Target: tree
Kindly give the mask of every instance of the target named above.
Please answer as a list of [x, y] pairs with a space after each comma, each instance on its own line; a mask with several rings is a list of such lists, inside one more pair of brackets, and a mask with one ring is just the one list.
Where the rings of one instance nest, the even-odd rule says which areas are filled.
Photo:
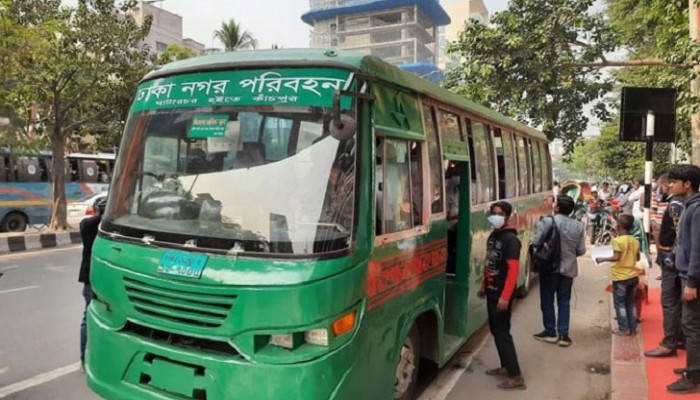
[[234, 51], [244, 49], [255, 49], [257, 46], [257, 42], [252, 35], [233, 19], [231, 19], [227, 22], [222, 22], [221, 28], [214, 31], [214, 38], [222, 42], [226, 51]]
[[[490, 27], [475, 23], [467, 25], [457, 41], [450, 46], [450, 51], [462, 60], [459, 66], [448, 73], [445, 85], [452, 90], [540, 128], [550, 139], [562, 138], [568, 150], [572, 149], [588, 125], [588, 119], [582, 112], [585, 105], [593, 103], [596, 116], [608, 121], [612, 111], [603, 100], [614, 88], [614, 81], [600, 70], [609, 67], [639, 67], [646, 66], [676, 70], [687, 71], [700, 60], [698, 45], [687, 39], [687, 26], [681, 23], [684, 7], [683, 2], [670, 2], [666, 0], [607, 0], [607, 13], [590, 11], [595, 0], [511, 0], [508, 10], [495, 15]], [[611, 60], [607, 55], [624, 47], [629, 57], [624, 60]]]
[[36, 104], [38, 109], [37, 134], [50, 140], [53, 157], [52, 167], [53, 179], [53, 211], [50, 225], [51, 229], [66, 229], [66, 196], [65, 189], [66, 173], [65, 156], [66, 148], [76, 139], [88, 132], [98, 134], [125, 120], [124, 105], [133, 94], [137, 82], [150, 67], [148, 51], [139, 45], [150, 29], [150, 19], [141, 27], [126, 13], [136, 5], [136, 0], [130, 0], [116, 6], [115, 0], [80, 0], [76, 7], [62, 7], [59, 0], [27, 0], [12, 3], [8, 11], [9, 15], [21, 29], [14, 38], [23, 50], [12, 54], [12, 71], [6, 71], [5, 84], [0, 91], [0, 103], [9, 104], [15, 111], [15, 115], [26, 115], [27, 105]]
[[194, 50], [190, 48], [182, 46], [175, 44], [169, 44], [165, 50], [165, 51], [158, 55], [156, 63], [159, 65], [163, 65], [172, 62], [186, 59], [191, 58], [197, 56]]
[[[570, 169], [582, 177], [591, 177], [595, 176], [610, 177], [622, 180], [629, 180], [643, 177], [645, 160], [645, 147], [644, 143], [620, 142], [618, 128], [619, 120], [615, 118], [603, 125], [600, 136], [580, 142], [574, 148], [568, 163]], [[654, 171], [657, 175], [668, 171], [671, 167], [670, 156], [670, 146], [666, 144], [658, 144], [654, 150]]]

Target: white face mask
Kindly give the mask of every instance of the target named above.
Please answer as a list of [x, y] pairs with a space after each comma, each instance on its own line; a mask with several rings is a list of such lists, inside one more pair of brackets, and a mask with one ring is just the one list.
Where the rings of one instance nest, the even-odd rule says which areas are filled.
[[488, 221], [495, 227], [493, 228], [499, 229], [504, 226], [505, 222], [505, 217], [500, 215], [491, 215], [488, 217]]

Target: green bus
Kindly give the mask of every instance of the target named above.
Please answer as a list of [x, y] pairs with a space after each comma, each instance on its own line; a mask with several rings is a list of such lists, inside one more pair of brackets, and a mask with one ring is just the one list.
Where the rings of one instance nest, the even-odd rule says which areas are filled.
[[[91, 280], [94, 296], [88, 310], [87, 382], [94, 391], [108, 399], [276, 400], [281, 399], [413, 399], [420, 364], [443, 366], [486, 320], [485, 303], [475, 297], [482, 278], [488, 227], [488, 204], [502, 198], [514, 203], [514, 220], [526, 245], [540, 216], [551, 210], [551, 168], [547, 140], [540, 132], [478, 105], [371, 56], [327, 50], [276, 50], [217, 54], [176, 62], [150, 72], [139, 85], [123, 137], [106, 210], [93, 251]], [[524, 250], [518, 293], [526, 296], [532, 276]]]

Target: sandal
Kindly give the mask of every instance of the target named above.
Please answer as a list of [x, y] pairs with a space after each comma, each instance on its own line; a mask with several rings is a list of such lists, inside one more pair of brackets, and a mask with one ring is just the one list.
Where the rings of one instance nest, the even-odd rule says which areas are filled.
[[493, 368], [495, 369], [490, 369], [485, 372], [486, 375], [493, 376], [507, 376], [508, 374], [507, 369], [505, 368]]
[[521, 377], [516, 377], [514, 378], [510, 378], [498, 385], [498, 389], [509, 390], [526, 390], [525, 380]]

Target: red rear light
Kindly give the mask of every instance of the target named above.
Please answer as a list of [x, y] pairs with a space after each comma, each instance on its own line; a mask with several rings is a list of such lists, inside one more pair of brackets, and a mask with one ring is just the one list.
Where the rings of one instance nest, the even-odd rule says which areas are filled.
[[90, 216], [95, 214], [94, 209], [92, 206], [90, 206], [86, 208], [86, 210], [85, 215]]

